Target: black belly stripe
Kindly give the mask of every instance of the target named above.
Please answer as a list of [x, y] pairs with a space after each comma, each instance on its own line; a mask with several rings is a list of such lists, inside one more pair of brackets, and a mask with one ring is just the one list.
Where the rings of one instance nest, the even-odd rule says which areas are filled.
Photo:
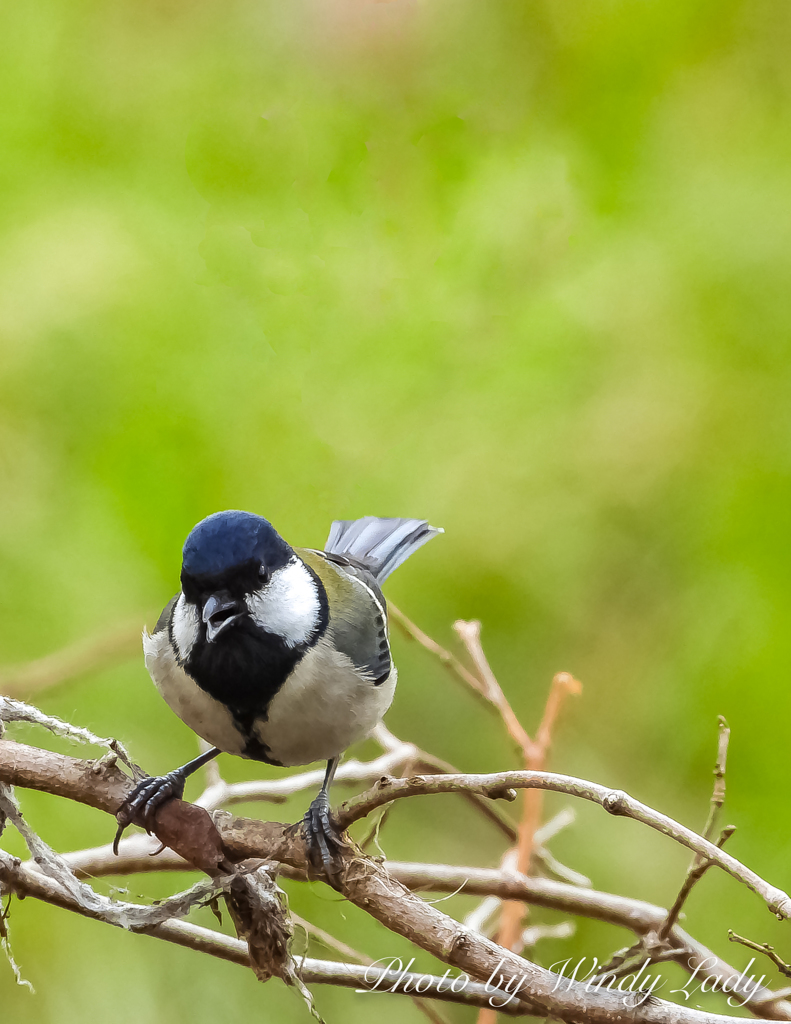
[[270, 764], [279, 767], [285, 767], [280, 761], [272, 757], [270, 749], [266, 744], [261, 742], [254, 734], [255, 723], [266, 717], [242, 713], [232, 712], [236, 722], [247, 738], [244, 750], [244, 756], [257, 761]]
[[254, 732], [255, 721], [266, 721], [270, 703], [309, 647], [288, 649], [278, 638], [269, 635], [265, 636], [251, 624], [251, 629], [243, 625], [211, 644], [200, 638], [191, 652], [184, 668], [202, 690], [227, 707], [246, 742], [244, 753], [249, 758], [278, 766], [283, 766], [271, 754], [267, 746], [259, 741]]
[[209, 644], [201, 636], [191, 651], [185, 666], [199, 687], [226, 706], [243, 713], [265, 714], [269, 704], [305, 652], [306, 647], [289, 649], [274, 638], [270, 642], [241, 625]]
[[269, 705], [299, 662], [326, 631], [328, 618], [326, 592], [316, 576], [320, 601], [320, 617], [317, 632], [308, 643], [289, 647], [281, 637], [264, 631], [247, 617], [212, 643], [208, 643], [202, 631], [183, 667], [200, 688], [228, 708], [246, 740], [245, 755], [253, 759], [280, 766], [280, 762], [272, 757], [268, 747], [259, 741], [254, 732], [255, 721], [266, 721]]

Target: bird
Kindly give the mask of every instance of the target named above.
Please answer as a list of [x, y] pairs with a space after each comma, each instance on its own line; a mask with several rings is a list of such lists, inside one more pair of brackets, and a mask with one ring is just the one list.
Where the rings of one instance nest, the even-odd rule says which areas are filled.
[[264, 517], [236, 509], [211, 514], [192, 529], [183, 545], [180, 591], [168, 602], [151, 633], [143, 631], [144, 664], [167, 705], [212, 748], [166, 775], [142, 778], [118, 810], [114, 852], [126, 827], [137, 819], [151, 832], [157, 811], [165, 801], [183, 795], [186, 778], [222, 752], [284, 768], [326, 760], [325, 780], [302, 820], [310, 864], [331, 878], [342, 843], [330, 817], [329, 788], [344, 750], [370, 735], [393, 701], [397, 678], [390, 648], [387, 604], [380, 588], [387, 577], [422, 545], [444, 531], [418, 519], [367, 517], [333, 522], [324, 549], [291, 547]]

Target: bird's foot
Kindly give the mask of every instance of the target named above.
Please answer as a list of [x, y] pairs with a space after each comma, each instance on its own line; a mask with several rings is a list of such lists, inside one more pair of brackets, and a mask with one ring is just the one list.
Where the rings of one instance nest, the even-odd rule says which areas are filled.
[[125, 829], [136, 821], [143, 825], [150, 834], [153, 829], [155, 817], [158, 810], [164, 803], [173, 798], [182, 798], [185, 785], [185, 776], [181, 771], [176, 770], [163, 776], [148, 777], [140, 781], [116, 813], [118, 828], [113, 844], [113, 851], [117, 856], [119, 842]]
[[322, 791], [313, 801], [304, 816], [302, 822], [306, 841], [309, 863], [316, 871], [322, 871], [333, 884], [337, 884], [341, 861], [340, 854], [345, 845], [331, 818], [328, 796]]

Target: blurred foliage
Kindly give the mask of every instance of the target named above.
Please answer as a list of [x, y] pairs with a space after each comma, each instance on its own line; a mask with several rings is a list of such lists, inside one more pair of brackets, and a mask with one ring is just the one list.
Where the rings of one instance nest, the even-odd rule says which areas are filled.
[[[781, 887], [791, 886], [785, 815], [789, 749], [774, 734], [789, 713], [791, 488], [789, 110], [791, 9], [779, 3], [643, 1], [427, 2], [129, 0], [5, 5], [1, 18], [0, 307], [0, 608], [3, 664], [21, 663], [135, 617], [150, 624], [177, 585], [181, 541], [198, 518], [225, 506], [264, 513], [291, 542], [320, 546], [332, 519], [368, 514], [424, 516], [448, 531], [395, 574], [388, 593], [429, 632], [450, 644], [452, 619], [480, 617], [491, 662], [528, 729], [536, 725], [552, 673], [568, 668], [586, 687], [566, 712], [551, 755], [554, 768], [620, 786], [694, 826], [705, 820], [719, 713], [733, 726], [725, 818], [740, 827], [728, 848]], [[236, 1019], [306, 1020], [300, 1000], [274, 981], [263, 988], [242, 970], [27, 903], [11, 908], [16, 956], [39, 992], [32, 998], [0, 963], [0, 998], [9, 1019], [64, 1024], [90, 1015], [124, 1024]], [[401, 683], [388, 725], [467, 770], [516, 766], [501, 728], [423, 652], [396, 638]], [[195, 751], [194, 739], [156, 696], [140, 659], [42, 694], [43, 708], [126, 741], [149, 771], [167, 770]], [[556, 852], [603, 887], [667, 904], [674, 898], [687, 858], [662, 838], [583, 806], [576, 825], [554, 841]], [[503, 850], [497, 835], [463, 826], [465, 809], [445, 798], [396, 809], [381, 838], [390, 856], [495, 864]], [[687, 927], [741, 966], [725, 935], [729, 926], [791, 954], [788, 935], [750, 895], [712, 871], [691, 899]], [[319, 886], [290, 888], [295, 909], [378, 958], [407, 948]], [[22, 793], [35, 826], [59, 848], [109, 841], [113, 824], [94, 812]], [[422, 1020], [409, 1002], [319, 990], [318, 1005], [329, 1020]], [[571, 955], [606, 956], [628, 937], [608, 927], [581, 921], [575, 940], [538, 946], [542, 963]], [[132, 891], [163, 895], [174, 878], [134, 881]], [[222, 758], [232, 778], [266, 769]], [[444, 906], [461, 913], [473, 904], [461, 896]]]

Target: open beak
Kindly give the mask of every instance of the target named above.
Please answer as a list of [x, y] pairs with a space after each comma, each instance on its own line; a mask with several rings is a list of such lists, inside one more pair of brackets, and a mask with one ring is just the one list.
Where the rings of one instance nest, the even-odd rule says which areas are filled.
[[221, 591], [210, 596], [204, 603], [202, 614], [202, 618], [206, 628], [207, 641], [211, 643], [215, 641], [220, 634], [241, 617], [243, 609], [239, 602], [235, 600], [226, 592]]

